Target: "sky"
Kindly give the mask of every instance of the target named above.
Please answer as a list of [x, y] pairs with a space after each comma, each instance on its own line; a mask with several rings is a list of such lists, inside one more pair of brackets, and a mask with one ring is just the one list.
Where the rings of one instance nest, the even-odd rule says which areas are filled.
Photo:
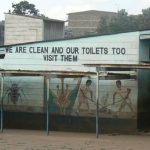
[[[119, 10], [124, 9], [130, 14], [138, 14], [142, 13], [142, 9], [144, 9], [150, 7], [150, 0], [26, 0], [30, 3], [36, 4], [35, 5], [38, 10], [39, 8], [40, 13], [41, 13], [50, 18], [63, 20], [67, 20], [67, 14], [73, 12], [83, 11], [90, 10], [96, 10], [105, 11], [116, 12]], [[11, 7], [12, 3], [18, 3], [23, 0], [0, 0], [0, 20], [4, 20], [4, 13], [7, 13], [8, 11], [13, 9]]]

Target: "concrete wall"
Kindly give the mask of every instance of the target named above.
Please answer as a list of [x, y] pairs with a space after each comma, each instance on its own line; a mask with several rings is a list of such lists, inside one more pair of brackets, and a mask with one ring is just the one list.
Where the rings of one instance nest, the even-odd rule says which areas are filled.
[[39, 41], [43, 40], [43, 20], [39, 19], [37, 19], [29, 17], [13, 15], [9, 14], [5, 14], [5, 45], [10, 44], [21, 43], [35, 41]]
[[[3, 125], [5, 129], [9, 129], [7, 128], [14, 129], [27, 129], [38, 130], [46, 130], [46, 114], [40, 113], [18, 112], [20, 113], [16, 112], [4, 111], [5, 116], [4, 116], [3, 120], [4, 124]], [[95, 133], [95, 117], [83, 117], [79, 116], [77, 117], [71, 116], [67, 116], [52, 114], [50, 114], [49, 117], [50, 123], [49, 121], [49, 126], [50, 132], [53, 131], [68, 131], [87, 132], [91, 132]], [[114, 133], [135, 134], [137, 130], [136, 131], [135, 125], [136, 127], [136, 121], [132, 119], [104, 118], [99, 118], [99, 128], [100, 134], [103, 133]]]
[[52, 22], [44, 21], [44, 40], [49, 40], [58, 39], [62, 39], [63, 37], [64, 22]]
[[113, 64], [139, 64], [139, 32], [132, 32], [130, 33], [118, 34], [114, 35], [102, 36], [98, 36], [86, 38], [82, 38], [76, 39], [52, 41], [51, 42], [47, 41], [45, 42], [31, 43], [19, 45], [15, 45], [8, 47], [0, 48], [1, 52], [6, 48], [5, 58], [0, 60], [0, 69], [17, 70], [30, 70], [57, 71], [73, 71], [90, 72], [95, 71], [95, 68], [90, 67], [86, 67], [82, 64], [106, 64], [104, 63]]
[[22, 112], [43, 112], [44, 100], [44, 77], [40, 76], [10, 76], [12, 77], [7, 76], [5, 77], [4, 78], [4, 94], [3, 101], [5, 106], [5, 110]]
[[91, 33], [95, 33], [99, 24], [101, 20], [101, 17], [105, 17], [108, 22], [112, 19], [111, 18], [115, 16], [117, 14], [112, 12], [95, 11], [86, 11], [84, 12], [70, 13], [68, 16], [68, 28], [72, 30], [72, 36], [77, 36], [86, 35]]
[[1, 21], [0, 24], [0, 46], [3, 45], [4, 45], [4, 21]]
[[[26, 76], [8, 76], [4, 78], [4, 128], [32, 129], [45, 129], [46, 125], [46, 98], [44, 100], [44, 93], [46, 97], [46, 89], [47, 86], [45, 82], [44, 77]], [[50, 90], [49, 106], [50, 130], [59, 130], [76, 131], [80, 132], [82, 131], [91, 132], [95, 132], [95, 117], [96, 109], [95, 102], [96, 84], [95, 78], [91, 77], [92, 82], [93, 100], [88, 100], [90, 111], [89, 113], [87, 106], [83, 102], [78, 113], [77, 112], [77, 106], [81, 95], [79, 93], [78, 88], [85, 86], [85, 83], [88, 78], [87, 77], [79, 78], [63, 78], [51, 77], [50, 80]], [[123, 101], [122, 99], [120, 103], [116, 102], [116, 103], [112, 105], [112, 96], [116, 89], [115, 80], [100, 80], [100, 88], [99, 92], [100, 96], [99, 103], [99, 126], [100, 132], [110, 133], [114, 132], [127, 133], [132, 133], [136, 131], [137, 127], [136, 111], [137, 97], [137, 80], [122, 80], [122, 85], [131, 89], [130, 97], [135, 111], [135, 115], [133, 119], [133, 112], [129, 109], [128, 104], [124, 106], [121, 112], [117, 113]], [[16, 93], [15, 91], [14, 84], [16, 84], [18, 89]], [[81, 83], [77, 88], [77, 84], [80, 79]], [[64, 93], [61, 92], [63, 86]], [[104, 98], [107, 92], [108, 96]]]
[[138, 128], [141, 129], [149, 129], [150, 127], [150, 71], [148, 70], [139, 70], [138, 73], [138, 92], [139, 90], [138, 95]]

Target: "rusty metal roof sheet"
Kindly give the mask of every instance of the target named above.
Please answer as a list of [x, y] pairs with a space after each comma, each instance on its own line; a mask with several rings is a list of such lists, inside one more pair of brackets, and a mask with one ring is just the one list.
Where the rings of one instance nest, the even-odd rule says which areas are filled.
[[23, 70], [0, 70], [0, 73], [3, 74], [7, 74], [22, 75], [44, 75], [59, 76], [73, 77], [76, 76], [74, 77], [81, 76], [79, 77], [84, 76], [88, 76], [97, 74], [94, 72], [84, 72], [68, 71], [40, 71], [39, 69], [39, 71]]

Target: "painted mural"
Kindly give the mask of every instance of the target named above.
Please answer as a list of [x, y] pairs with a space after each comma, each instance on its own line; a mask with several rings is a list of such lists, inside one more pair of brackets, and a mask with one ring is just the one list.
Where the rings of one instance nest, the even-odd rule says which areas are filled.
[[4, 105], [6, 110], [18, 111], [22, 111], [33, 112], [41, 111], [43, 107], [43, 87], [44, 89], [43, 77], [28, 77], [18, 76], [16, 77], [4, 77], [4, 92], [3, 99]]
[[50, 81], [50, 112], [53, 113], [59, 113], [65, 115], [70, 115], [72, 112], [73, 107], [75, 103], [79, 89], [80, 84], [81, 82], [81, 78], [51, 78]]
[[[50, 105], [49, 109], [51, 113], [55, 113], [64, 115], [85, 116], [95, 116], [96, 110], [96, 79], [94, 78], [80, 78], [76, 79], [66, 78], [52, 78], [50, 81]], [[133, 80], [100, 80], [99, 83], [100, 88], [99, 92], [100, 96], [99, 101], [99, 115], [100, 117], [117, 118], [132, 118], [136, 119], [137, 111], [137, 81], [132, 79]]]
[[[120, 114], [126, 106], [130, 109], [130, 111], [134, 117], [135, 113], [132, 102], [130, 95], [131, 91], [132, 92], [131, 88], [125, 87], [122, 86], [122, 82], [119, 80], [116, 81], [116, 86], [117, 88], [114, 93], [113, 96], [113, 103], [111, 104], [115, 105], [117, 103], [121, 103], [118, 105], [120, 105], [118, 109], [118, 115], [120, 115]], [[116, 97], [118, 96], [118, 100], [115, 99], [117, 99]]]
[[[96, 78], [92, 77], [66, 78], [64, 77], [60, 78], [55, 77], [50, 78], [49, 93], [49, 111], [51, 114], [55, 114], [79, 116], [84, 116], [95, 117], [96, 109]], [[137, 79], [127, 79], [125, 80], [99, 80], [99, 116], [107, 118], [132, 118], [136, 119], [137, 113]], [[44, 101], [44, 77], [28, 77], [19, 76], [15, 77], [5, 77], [4, 80], [4, 97], [3, 95], [4, 105], [6, 110], [16, 111], [33, 112], [44, 112], [46, 104]], [[45, 87], [46, 90], [46, 84]]]

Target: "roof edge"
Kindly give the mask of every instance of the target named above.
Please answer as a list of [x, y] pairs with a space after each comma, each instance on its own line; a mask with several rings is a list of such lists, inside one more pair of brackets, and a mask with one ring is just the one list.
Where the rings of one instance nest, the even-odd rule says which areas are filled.
[[89, 12], [94, 11], [92, 12], [97, 12], [108, 13], [112, 13], [117, 14], [117, 12], [106, 11], [94, 10], [84, 10], [86, 11], [81, 11], [75, 12], [67, 13], [67, 15], [79, 13]]
[[27, 17], [35, 19], [39, 19], [45, 21], [51, 21], [62, 22], [66, 22], [63, 20], [55, 19], [47, 18], [49, 17], [37, 16], [23, 15], [18, 14], [4, 13], [5, 14], [12, 15], [16, 16]]
[[0, 48], [13, 46], [20, 45], [25, 45], [30, 44], [41, 43], [50, 42], [65, 41], [78, 39], [87, 38], [95, 37], [102, 36], [116, 35], [120, 34], [133, 33], [137, 32], [141, 33], [142, 32], [147, 32], [145, 31], [150, 32], [150, 29], [147, 30], [146, 30], [138, 31], [140, 30], [129, 32], [123, 32], [112, 34], [97, 34], [85, 36], [75, 37], [67, 39], [64, 38], [51, 40], [40, 41], [36, 41], [21, 43], [11, 44], [0, 46]]

